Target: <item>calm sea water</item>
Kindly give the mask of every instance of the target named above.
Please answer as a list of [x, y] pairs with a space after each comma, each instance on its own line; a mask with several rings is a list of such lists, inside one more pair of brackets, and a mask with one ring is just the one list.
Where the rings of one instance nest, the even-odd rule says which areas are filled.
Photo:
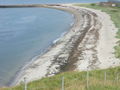
[[33, 3], [73, 3], [77, 2], [82, 3], [97, 2], [104, 1], [108, 1], [106, 0], [0, 0], [0, 4], [24, 4], [28, 3], [26, 4], [30, 3], [28, 4]]
[[[68, 13], [56, 10], [41, 8], [21, 8], [23, 9], [17, 8], [8, 8], [4, 9], [0, 9], [0, 85], [6, 85], [14, 76], [17, 71], [29, 61], [37, 55], [41, 54], [44, 50], [49, 47], [49, 46], [56, 38], [60, 37], [61, 34], [66, 31], [70, 28], [70, 24], [73, 22], [73, 18], [72, 15], [68, 14]], [[98, 2], [98, 0], [55, 0], [0, 0], [0, 4], [19, 4], [38, 3], [64, 3], [79, 2], [83, 3], [84, 2]], [[106, 1], [104, 0], [99, 0], [100, 1]]]

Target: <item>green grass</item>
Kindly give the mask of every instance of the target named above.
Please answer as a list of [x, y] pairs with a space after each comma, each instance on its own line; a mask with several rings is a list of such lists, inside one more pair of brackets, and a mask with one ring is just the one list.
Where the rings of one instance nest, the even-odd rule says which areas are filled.
[[[57, 75], [52, 77], [46, 78], [44, 78], [40, 80], [34, 81], [30, 83], [28, 83], [28, 90], [61, 90], [61, 79], [64, 75], [65, 85], [65, 90], [87, 90], [86, 85], [86, 76], [87, 72], [83, 71], [85, 72], [67, 72], [60, 74]], [[89, 74], [89, 90], [120, 90], [120, 84], [119, 86], [120, 81], [116, 79], [117, 75], [120, 71], [120, 67], [115, 67], [117, 68], [113, 68], [102, 70], [98, 70], [90, 71]], [[24, 90], [24, 84], [21, 84], [21, 85], [14, 87], [10, 88], [6, 88], [0, 89], [1, 90]], [[107, 74], [106, 77], [107, 77], [105, 82], [104, 78], [104, 72], [108, 73]]]
[[[76, 4], [74, 5], [81, 6], [95, 9], [98, 9], [109, 14], [110, 15], [112, 20], [118, 29], [117, 33], [116, 34], [116, 38], [120, 39], [120, 7], [113, 7], [101, 6], [94, 4]], [[116, 43], [118, 44], [114, 47], [115, 51], [115, 56], [118, 58], [120, 58], [120, 40]]]

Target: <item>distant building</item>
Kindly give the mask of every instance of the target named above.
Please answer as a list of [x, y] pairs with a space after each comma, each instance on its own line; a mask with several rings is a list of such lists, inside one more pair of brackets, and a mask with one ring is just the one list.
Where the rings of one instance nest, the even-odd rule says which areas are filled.
[[117, 6], [115, 3], [109, 2], [100, 2], [99, 5], [102, 6], [109, 6], [112, 7], [110, 6], [115, 7]]
[[116, 5], [116, 6], [120, 7], [120, 0], [108, 0], [108, 2], [115, 3]]
[[108, 2], [100, 2], [99, 5], [103, 6], [107, 6], [116, 7], [120, 7], [120, 0], [108, 0]]

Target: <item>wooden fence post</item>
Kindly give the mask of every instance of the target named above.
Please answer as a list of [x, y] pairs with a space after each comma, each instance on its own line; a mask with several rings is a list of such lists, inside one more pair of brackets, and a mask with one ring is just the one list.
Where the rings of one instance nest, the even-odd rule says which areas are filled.
[[25, 76], [24, 79], [24, 90], [27, 90], [27, 80]]
[[89, 70], [87, 70], [87, 76], [86, 74], [87, 84], [87, 90], [89, 90]]
[[105, 70], [104, 75], [104, 83], [105, 85], [107, 78], [107, 74]]
[[64, 75], [62, 78], [62, 86], [61, 90], [64, 90]]

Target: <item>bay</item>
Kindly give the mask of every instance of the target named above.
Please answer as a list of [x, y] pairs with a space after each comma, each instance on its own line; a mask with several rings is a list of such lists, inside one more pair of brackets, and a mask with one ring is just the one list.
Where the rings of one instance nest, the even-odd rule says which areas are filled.
[[[53, 45], [53, 41], [60, 37], [62, 33], [66, 32], [70, 27], [73, 22], [73, 16], [70, 14], [65, 12], [52, 9], [40, 8], [25, 8], [19, 9], [21, 8], [7, 8], [5, 9], [0, 9], [0, 86], [4, 86], [8, 84], [8, 83], [15, 75], [20, 69], [35, 57], [38, 55], [42, 54], [52, 43]], [[106, 1], [104, 0], [0, 0], [0, 4], [30, 4], [49, 3], [78, 3], [76, 2], [83, 3], [90, 3], [102, 1]]]
[[62, 33], [69, 29], [71, 22], [72, 24], [73, 19], [72, 15], [69, 14], [61, 11], [49, 9], [41, 8], [26, 8], [22, 9], [18, 8], [11, 9], [7, 8], [8, 9], [0, 9], [0, 85], [4, 85], [8, 83], [18, 70], [33, 58], [38, 55], [45, 51], [53, 42], [56, 39], [60, 37]]

